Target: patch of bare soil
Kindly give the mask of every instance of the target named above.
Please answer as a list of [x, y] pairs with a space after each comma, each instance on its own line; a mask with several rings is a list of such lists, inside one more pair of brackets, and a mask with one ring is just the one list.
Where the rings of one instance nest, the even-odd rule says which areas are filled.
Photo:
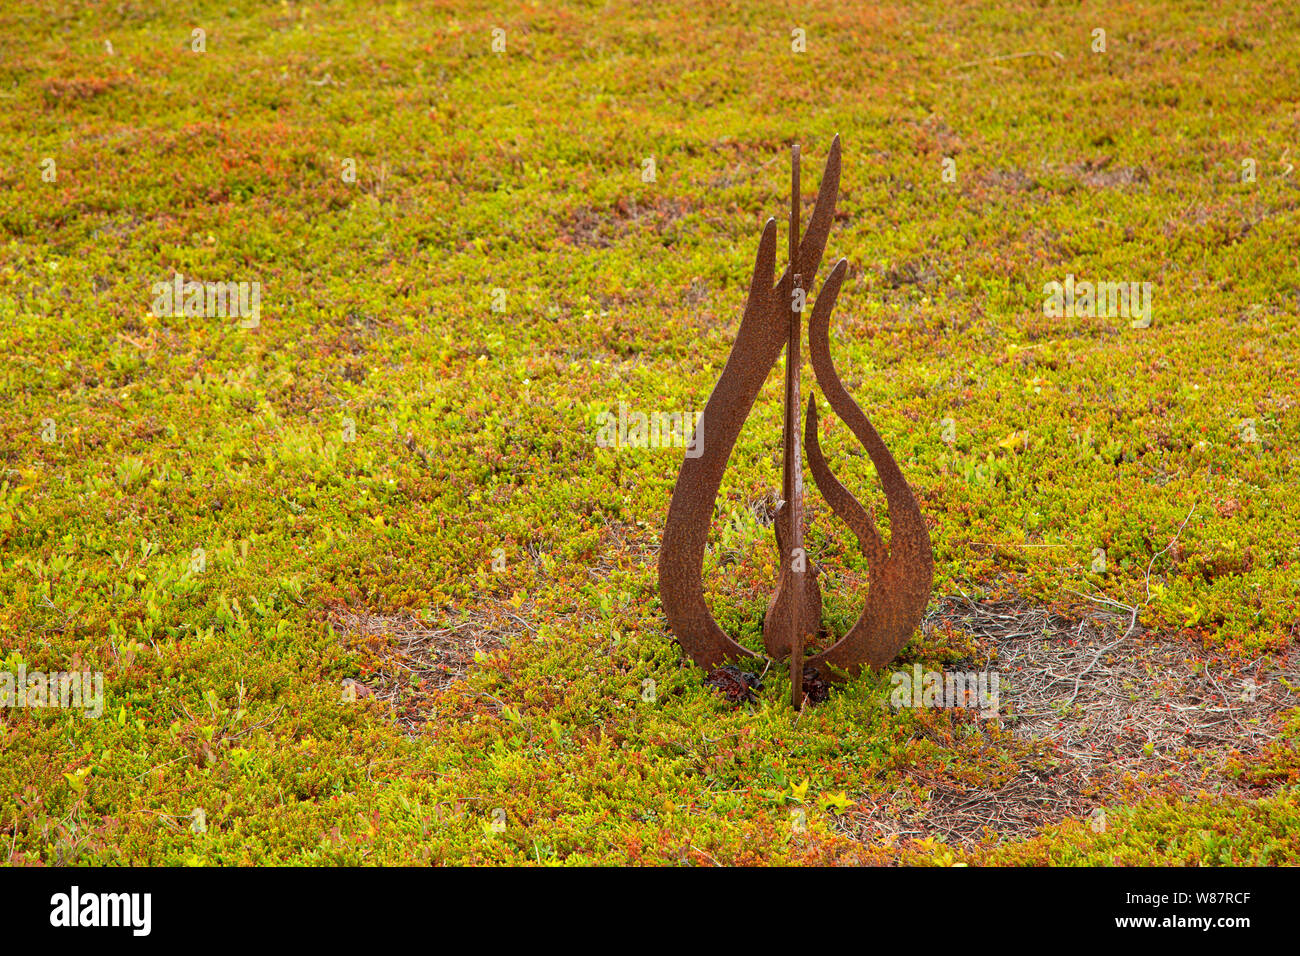
[[[1114, 189], [1149, 185], [1151, 175], [1145, 167], [1116, 165], [1113, 155], [1064, 165], [1044, 164], [1039, 168], [1041, 176], [1054, 172], [1062, 172], [1091, 189]], [[972, 182], [977, 190], [1006, 193], [1032, 193], [1042, 188], [1041, 182], [1029, 169], [1002, 169], [980, 170], [972, 174]]]
[[331, 614], [331, 624], [347, 639], [365, 644], [374, 655], [377, 669], [349, 691], [359, 697], [372, 697], [390, 704], [397, 719], [410, 734], [420, 733], [431, 712], [431, 697], [465, 679], [474, 664], [476, 652], [490, 653], [504, 647], [509, 640], [532, 628], [523, 619], [506, 610], [485, 611], [451, 626], [435, 627], [409, 611], [386, 616], [356, 609], [340, 609]]
[[1134, 167], [1114, 165], [1114, 157], [1105, 157], [1098, 160], [1090, 160], [1066, 166], [1066, 171], [1079, 179], [1086, 185], [1092, 188], [1115, 188], [1123, 186], [1144, 185], [1149, 183], [1149, 174], [1143, 166]]
[[974, 182], [977, 189], [1003, 192], [1032, 192], [1039, 189], [1039, 182], [1026, 170], [1017, 168], [1005, 169], [982, 170], [974, 174]]
[[588, 207], [577, 210], [563, 226], [562, 233], [572, 245], [591, 248], [608, 248], [635, 229], [649, 229], [658, 234], [665, 234], [691, 211], [685, 200], [663, 197], [639, 203], [635, 199], [621, 198], [608, 208]]
[[1049, 744], [1057, 760], [1033, 762], [998, 787], [966, 786], [952, 778], [913, 776], [927, 797], [918, 804], [908, 792], [870, 799], [864, 812], [845, 814], [840, 827], [865, 842], [932, 837], [967, 846], [1027, 837], [1046, 824], [1099, 813], [1099, 807], [1131, 789], [1261, 795], [1265, 791], [1241, 785], [1222, 772], [1230, 756], [1256, 754], [1270, 740], [1278, 713], [1300, 705], [1294, 686], [1300, 685], [1300, 655], [1294, 649], [1287, 660], [1224, 661], [1202, 657], [1199, 646], [1143, 633], [1130, 609], [1120, 606], [1078, 619], [1063, 618], [1044, 608], [1014, 601], [976, 602], [959, 596], [938, 602], [922, 625], [927, 634], [938, 626], [964, 631], [976, 638], [982, 660], [949, 665], [947, 671], [985, 670], [999, 674], [998, 716], [986, 734], [1004, 731], [1027, 746]]

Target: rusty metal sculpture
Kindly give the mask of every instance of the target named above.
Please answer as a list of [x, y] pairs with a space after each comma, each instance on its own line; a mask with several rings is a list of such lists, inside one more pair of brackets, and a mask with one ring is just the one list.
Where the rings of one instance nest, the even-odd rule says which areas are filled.
[[703, 561], [714, 503], [732, 448], [761, 388], [784, 348], [786, 352], [782, 498], [774, 522], [781, 571], [763, 623], [763, 642], [770, 658], [789, 657], [793, 704], [803, 706], [805, 671], [829, 682], [858, 674], [863, 664], [880, 669], [896, 655], [919, 624], [928, 600], [934, 573], [930, 538], [915, 497], [882, 439], [838, 378], [829, 351], [829, 321], [846, 272], [847, 260], [836, 262], [817, 297], [808, 322], [810, 360], [818, 383], [829, 404], [867, 451], [884, 488], [890, 524], [890, 542], [886, 548], [871, 515], [830, 471], [817, 440], [817, 402], [811, 392], [803, 440], [814, 481], [834, 513], [852, 529], [868, 561], [867, 603], [853, 627], [827, 650], [805, 660], [804, 649], [821, 631], [821, 596], [816, 569], [804, 552], [802, 456], [800, 438], [800, 351], [805, 290], [812, 288], [833, 220], [841, 168], [839, 136], [831, 145], [808, 231], [801, 242], [799, 147], [794, 145], [788, 269], [774, 286], [776, 219], [769, 219], [764, 228], [742, 321], [731, 354], [696, 426], [696, 456], [684, 459], [670, 506], [659, 559], [660, 595], [669, 623], [684, 651], [706, 671], [735, 659], [757, 656], [724, 633], [707, 608], [702, 583]]

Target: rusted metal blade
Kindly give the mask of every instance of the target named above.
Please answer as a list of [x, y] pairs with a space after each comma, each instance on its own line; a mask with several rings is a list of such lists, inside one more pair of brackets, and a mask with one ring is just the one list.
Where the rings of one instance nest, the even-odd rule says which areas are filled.
[[679, 473], [665, 527], [659, 562], [660, 596], [670, 627], [684, 651], [700, 666], [708, 669], [729, 660], [754, 655], [723, 632], [710, 613], [704, 598], [702, 578], [703, 560], [714, 503], [733, 445], [765, 379], [776, 362], [785, 343], [787, 325], [774, 300], [772, 281], [775, 266], [776, 220], [769, 220], [762, 235], [747, 302], [736, 341], [721, 375], [696, 426], [695, 447], [702, 450], [697, 457], [686, 457]]
[[806, 434], [805, 445], [807, 458], [817, 486], [835, 514], [841, 518], [855, 535], [868, 562], [869, 574], [875, 571], [883, 562], [886, 556], [886, 549], [871, 515], [847, 489], [829, 470], [821, 451], [817, 432], [818, 416], [815, 396], [810, 390], [806, 423]]
[[[805, 289], [811, 289], [814, 285], [834, 218], [841, 172], [841, 150], [840, 139], [837, 133], [832, 141], [824, 168], [813, 213], [809, 221], [808, 228], [799, 245], [798, 259]], [[777, 286], [783, 292], [785, 301], [790, 302], [790, 279], [793, 273], [788, 267]]]
[[886, 552], [866, 511], [829, 472], [816, 440], [815, 408], [809, 410], [807, 443], [813, 479], [834, 511], [857, 535], [869, 560], [869, 583], [866, 604], [856, 623], [841, 640], [806, 664], [826, 680], [838, 679], [840, 672], [855, 676], [864, 664], [877, 669], [891, 661], [919, 625], [928, 601], [933, 578], [933, 557], [929, 534], [914, 494], [875, 428], [846, 390], [835, 369], [829, 350], [829, 321], [846, 269], [846, 261], [840, 260], [820, 293], [809, 320], [809, 354], [818, 384], [832, 408], [868, 452], [885, 492], [890, 526], [890, 541]]

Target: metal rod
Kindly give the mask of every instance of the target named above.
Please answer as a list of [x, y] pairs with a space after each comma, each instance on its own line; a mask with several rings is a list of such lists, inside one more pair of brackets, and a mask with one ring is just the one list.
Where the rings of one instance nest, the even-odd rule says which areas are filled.
[[800, 446], [802, 404], [800, 378], [801, 354], [801, 319], [803, 292], [799, 257], [800, 201], [800, 148], [796, 143], [792, 148], [791, 204], [789, 236], [790, 248], [790, 272], [792, 277], [786, 373], [785, 410], [786, 441], [784, 451], [784, 482], [786, 493], [790, 553], [785, 558], [792, 564], [790, 576], [796, 612], [789, 616], [790, 669], [793, 705], [797, 710], [804, 703], [802, 689], [804, 605], [807, 596], [806, 579], [807, 559], [803, 551], [802, 506], [803, 502], [802, 457]]

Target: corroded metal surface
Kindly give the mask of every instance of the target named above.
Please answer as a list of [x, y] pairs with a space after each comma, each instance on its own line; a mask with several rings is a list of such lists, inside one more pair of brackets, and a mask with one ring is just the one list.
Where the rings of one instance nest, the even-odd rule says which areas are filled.
[[[696, 439], [703, 449], [697, 457], [687, 457], [682, 466], [666, 521], [659, 562], [660, 595], [670, 626], [687, 655], [707, 670], [726, 661], [754, 655], [726, 635], [711, 616], [703, 595], [702, 571], [707, 535], [714, 503], [734, 443], [759, 391], [788, 341], [793, 281], [790, 270], [773, 286], [776, 249], [776, 221], [768, 220], [761, 239], [746, 305], [733, 349], [698, 422]], [[811, 284], [821, 261], [833, 217], [840, 172], [840, 151], [837, 137], [830, 150], [813, 214], [798, 253], [805, 285]]]
[[789, 657], [791, 669], [792, 701], [796, 707], [801, 706], [803, 698], [802, 684], [803, 648], [809, 639], [815, 636], [820, 625], [821, 599], [815, 573], [810, 570], [804, 546], [803, 488], [800, 444], [801, 372], [800, 347], [804, 289], [798, 246], [800, 202], [800, 182], [799, 147], [792, 149], [792, 178], [789, 232], [791, 297], [786, 306], [786, 356], [783, 443], [783, 496], [774, 520], [779, 573], [777, 586], [765, 617], [763, 634], [766, 650], [771, 657]]
[[838, 669], [855, 676], [863, 664], [879, 669], [892, 660], [920, 623], [929, 598], [933, 576], [933, 558], [929, 535], [916, 498], [879, 434], [842, 384], [831, 360], [829, 345], [829, 321], [848, 263], [840, 259], [820, 293], [809, 322], [810, 357], [819, 386], [834, 411], [868, 452], [885, 493], [890, 526], [890, 541], [887, 550], [870, 515], [829, 470], [817, 440], [816, 400], [810, 395], [806, 437], [808, 462], [817, 486], [837, 516], [853, 530], [868, 561], [869, 580], [866, 605], [851, 630], [827, 651], [810, 659], [806, 665], [827, 680], [834, 680]]
[[[818, 679], [832, 680], [889, 662], [922, 619], [934, 572], [929, 537], [917, 502], [883, 441], [841, 383], [829, 355], [829, 322], [848, 264], [841, 259], [819, 293], [808, 322], [810, 356], [816, 378], [829, 403], [869, 453], [885, 490], [892, 536], [887, 549], [866, 510], [831, 473], [818, 445], [816, 400], [810, 395], [806, 429], [802, 427], [800, 378], [803, 294], [814, 285], [833, 218], [840, 174], [840, 143], [834, 138], [807, 233], [800, 242], [799, 154], [795, 146], [793, 157], [789, 268], [775, 285], [776, 222], [769, 219], [762, 234], [745, 310], [733, 349], [697, 425], [696, 440], [703, 452], [683, 462], [669, 510], [659, 560], [660, 594], [669, 623], [684, 651], [705, 670], [753, 654], [730, 638], [715, 622], [703, 597], [702, 570], [708, 530], [717, 493], [735, 441], [766, 378], [784, 350], [786, 357], [782, 498], [774, 521], [781, 570], [764, 620], [763, 639], [768, 656], [790, 658], [793, 704], [802, 705], [805, 667]], [[816, 567], [804, 551], [801, 432], [815, 483], [834, 511], [855, 533], [869, 561], [867, 604], [854, 627], [827, 651], [805, 660], [804, 649], [820, 631], [821, 599]]]

